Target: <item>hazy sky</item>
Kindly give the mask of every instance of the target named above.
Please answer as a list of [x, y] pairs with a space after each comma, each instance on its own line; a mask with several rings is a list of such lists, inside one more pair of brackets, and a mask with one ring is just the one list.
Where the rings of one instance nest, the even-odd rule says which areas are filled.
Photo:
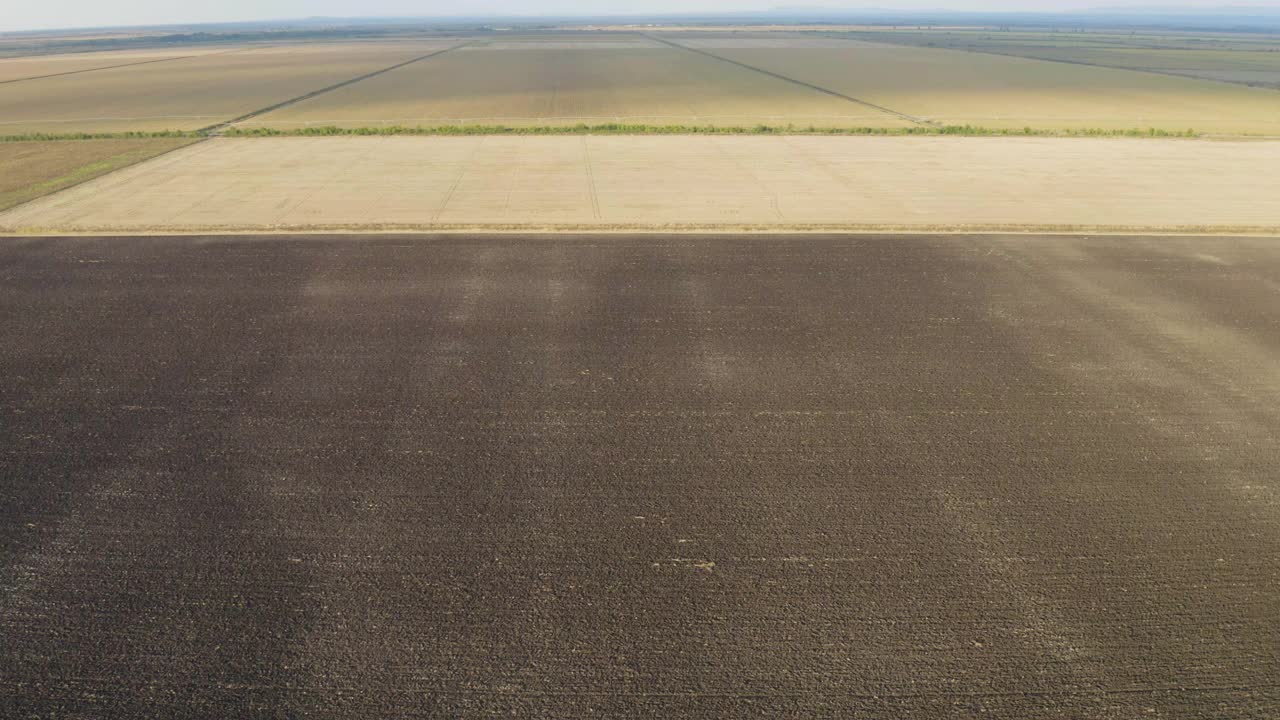
[[570, 14], [623, 14], [749, 10], [765, 10], [781, 6], [825, 7], [851, 9], [866, 7], [902, 9], [1035, 10], [1080, 9], [1103, 6], [1192, 6], [1243, 5], [1280, 7], [1280, 0], [1244, 2], [1201, 0], [1042, 0], [1034, 3], [1023, 0], [876, 0], [844, 2], [837, 0], [399, 0], [218, 0], [199, 2], [185, 0], [0, 0], [0, 31], [33, 29], [280, 19], [314, 16], [436, 16], [494, 14], [521, 15]]

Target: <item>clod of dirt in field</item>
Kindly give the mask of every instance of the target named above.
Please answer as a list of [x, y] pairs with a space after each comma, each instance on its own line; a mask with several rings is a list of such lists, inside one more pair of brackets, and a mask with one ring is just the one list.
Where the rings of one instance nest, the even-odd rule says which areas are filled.
[[[673, 566], [689, 568], [702, 572], [712, 572], [716, 566], [716, 562], [704, 559], [682, 558], [671, 558], [669, 561]], [[655, 567], [660, 566], [660, 563], [654, 563]]]

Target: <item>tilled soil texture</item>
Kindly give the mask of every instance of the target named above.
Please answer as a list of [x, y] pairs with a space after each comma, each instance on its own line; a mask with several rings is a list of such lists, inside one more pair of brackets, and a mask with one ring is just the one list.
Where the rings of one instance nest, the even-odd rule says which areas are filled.
[[1270, 239], [1108, 237], [617, 237], [95, 238], [7, 240], [0, 251], [0, 717], [715, 717], [1274, 718], [1280, 715], [1280, 244]]

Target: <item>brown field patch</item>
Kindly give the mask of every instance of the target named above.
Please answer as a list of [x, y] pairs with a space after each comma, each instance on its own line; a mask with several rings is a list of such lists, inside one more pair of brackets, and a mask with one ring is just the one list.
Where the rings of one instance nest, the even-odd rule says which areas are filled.
[[895, 236], [465, 235], [36, 238], [0, 241], [0, 621], [3, 717], [280, 718], [855, 718], [859, 720], [1273, 720], [1280, 716], [1280, 324], [1280, 244], [1271, 238]]
[[0, 142], [0, 211], [30, 200], [85, 181], [196, 141], [190, 138], [155, 138], [109, 140]]

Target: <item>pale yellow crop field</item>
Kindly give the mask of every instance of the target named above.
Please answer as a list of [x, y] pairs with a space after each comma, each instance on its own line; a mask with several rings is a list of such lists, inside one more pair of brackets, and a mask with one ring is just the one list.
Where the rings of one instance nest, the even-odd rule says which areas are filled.
[[831, 47], [829, 39], [813, 47], [800, 47], [801, 41], [792, 41], [788, 47], [758, 47], [760, 40], [746, 39], [736, 48], [731, 40], [716, 41], [707, 51], [739, 62], [807, 82], [907, 114], [950, 125], [971, 125], [996, 128], [1077, 129], [1089, 128], [1186, 130], [1216, 133], [1280, 135], [1280, 92], [1181, 77], [970, 52], [848, 40], [846, 47]]
[[402, 126], [434, 126], [458, 124], [527, 126], [620, 123], [660, 125], [750, 126], [755, 124], [836, 127], [897, 127], [912, 124], [892, 115], [808, 88], [691, 52], [657, 44], [635, 35], [599, 38], [507, 39], [469, 46], [252, 119], [245, 126], [287, 129], [311, 125], [351, 127]]
[[1157, 139], [739, 136], [567, 136], [359, 137], [212, 139], [0, 214], [0, 232], [100, 231], [117, 232], [248, 230], [494, 228], [639, 228], [734, 227], [866, 229], [1080, 229], [1209, 230], [1276, 229], [1280, 218], [1280, 141], [1220, 142]]
[[9, 58], [0, 58], [0, 83], [4, 83], [44, 76], [152, 62], [187, 57], [226, 53], [235, 50], [224, 45], [216, 46], [129, 50], [30, 56]]
[[246, 49], [240, 52], [218, 54], [0, 85], [0, 136], [44, 131], [50, 133], [192, 130], [227, 121], [255, 110], [455, 44], [449, 40], [425, 40], [410, 42], [354, 42], [287, 45]]

